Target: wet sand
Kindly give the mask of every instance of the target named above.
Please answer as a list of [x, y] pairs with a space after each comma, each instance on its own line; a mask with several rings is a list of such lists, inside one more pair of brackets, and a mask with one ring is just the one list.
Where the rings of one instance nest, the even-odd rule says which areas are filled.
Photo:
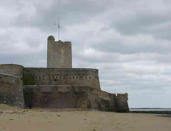
[[153, 114], [131, 113], [116, 113], [110, 112], [90, 111], [59, 111], [55, 110], [35, 109], [20, 109], [11, 107], [4, 105], [0, 105], [0, 131], [171, 131], [171, 117]]

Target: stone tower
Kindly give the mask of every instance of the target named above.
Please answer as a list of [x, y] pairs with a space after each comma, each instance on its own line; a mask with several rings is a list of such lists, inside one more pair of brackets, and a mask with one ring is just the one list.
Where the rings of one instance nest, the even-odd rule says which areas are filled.
[[48, 40], [47, 45], [47, 68], [72, 68], [72, 49], [71, 42], [64, 42], [60, 40], [59, 41], [55, 41], [55, 38], [53, 36], [49, 36], [47, 42]]

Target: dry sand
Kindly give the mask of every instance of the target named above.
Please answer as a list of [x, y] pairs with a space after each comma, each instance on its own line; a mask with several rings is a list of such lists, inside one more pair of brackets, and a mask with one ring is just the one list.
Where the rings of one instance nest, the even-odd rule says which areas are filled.
[[22, 109], [15, 108], [4, 105], [0, 105], [0, 131], [171, 131], [171, 117], [162, 117], [161, 115], [147, 114], [122, 113], [103, 112], [97, 111], [58, 111], [50, 110], [34, 109], [30, 110]]

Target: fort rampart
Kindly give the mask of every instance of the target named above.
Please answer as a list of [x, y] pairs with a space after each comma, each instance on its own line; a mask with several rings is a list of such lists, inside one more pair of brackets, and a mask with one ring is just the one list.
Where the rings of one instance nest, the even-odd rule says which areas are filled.
[[20, 107], [32, 108], [32, 107], [55, 108], [79, 108], [84, 110], [87, 109], [108, 110], [115, 111], [119, 111], [124, 112], [129, 111], [128, 104], [127, 102], [128, 98], [127, 94], [111, 94], [101, 90], [99, 80], [98, 73], [98, 69], [80, 68], [24, 68], [23, 66], [10, 64], [8, 65], [0, 65], [0, 103], [2, 103]]
[[13, 106], [24, 107], [24, 102], [23, 89], [23, 85], [22, 80], [18, 77], [10, 75], [8, 75], [0, 74], [0, 103], [7, 104]]
[[[25, 85], [24, 87], [25, 97], [25, 101], [26, 107], [30, 107], [30, 108], [34, 107], [47, 108], [74, 108], [85, 109], [93, 109], [109, 111], [116, 111], [125, 112], [129, 110], [128, 107], [127, 102], [128, 98], [127, 94], [122, 94], [122, 98], [115, 94], [111, 94], [94, 88], [92, 88], [85, 86], [79, 86], [61, 85], [63, 86], [55, 85]], [[121, 101], [123, 102], [122, 107], [121, 107], [119, 103]]]

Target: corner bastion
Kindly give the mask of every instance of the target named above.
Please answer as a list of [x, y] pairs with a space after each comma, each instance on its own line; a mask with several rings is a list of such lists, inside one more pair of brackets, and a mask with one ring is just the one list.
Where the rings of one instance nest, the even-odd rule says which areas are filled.
[[12, 64], [1, 64], [0, 67], [0, 73], [2, 74], [13, 75], [11, 76], [22, 77], [23, 75], [23, 71], [24, 67], [22, 65]]
[[23, 66], [11, 64], [7, 64], [5, 65], [0, 65], [0, 103], [7, 104], [14, 106], [17, 106], [22, 108], [24, 107], [24, 103], [23, 86], [23, 82], [22, 78], [23, 70]]

